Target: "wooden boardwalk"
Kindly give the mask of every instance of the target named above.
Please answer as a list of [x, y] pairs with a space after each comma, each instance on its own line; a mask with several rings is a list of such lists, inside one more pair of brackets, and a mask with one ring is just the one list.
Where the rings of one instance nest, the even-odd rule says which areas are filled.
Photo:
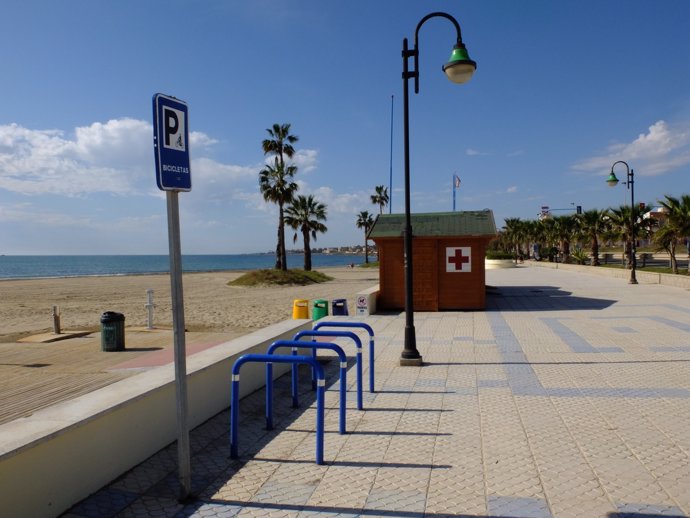
[[[101, 351], [99, 332], [48, 343], [0, 343], [0, 425], [15, 419], [28, 416], [40, 409], [88, 393], [136, 374], [142, 370], [153, 368], [173, 361], [173, 336], [170, 330], [148, 330], [127, 329], [125, 337], [126, 351], [110, 352]], [[192, 332], [186, 334], [187, 355], [229, 340], [237, 336], [229, 333]]]

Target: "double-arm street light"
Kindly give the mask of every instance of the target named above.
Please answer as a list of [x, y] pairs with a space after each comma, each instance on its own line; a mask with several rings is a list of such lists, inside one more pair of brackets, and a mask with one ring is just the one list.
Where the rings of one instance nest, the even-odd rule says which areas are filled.
[[[445, 18], [452, 22], [456, 30], [456, 43], [453, 48], [450, 59], [442, 68], [450, 80], [455, 83], [465, 83], [471, 78], [476, 68], [476, 63], [470, 59], [461, 37], [461, 30], [458, 21], [447, 13], [439, 12], [434, 12], [421, 19], [416, 28], [413, 50], [408, 48], [408, 39], [404, 37], [402, 54], [403, 60], [404, 132], [404, 168], [405, 208], [404, 245], [405, 273], [405, 305], [406, 321], [404, 341], [404, 347], [400, 361], [400, 365], [422, 365], [422, 358], [416, 346], [416, 337], [414, 325], [413, 278], [412, 229], [411, 225], [410, 202], [409, 133], [409, 104], [408, 81], [413, 78], [415, 82], [415, 93], [419, 92], [419, 58], [418, 35], [423, 24], [428, 20], [435, 17]], [[410, 58], [414, 58], [414, 68], [410, 72], [408, 62]]]
[[625, 161], [615, 161], [612, 166], [610, 174], [606, 180], [607, 184], [612, 187], [615, 187], [619, 182], [619, 181], [614, 172], [614, 167], [619, 163], [625, 165], [627, 173], [626, 184], [631, 193], [631, 219], [630, 223], [631, 239], [631, 272], [629, 282], [629, 284], [638, 284], [636, 277], [636, 234], [635, 230], [636, 220], [634, 194], [634, 172]]

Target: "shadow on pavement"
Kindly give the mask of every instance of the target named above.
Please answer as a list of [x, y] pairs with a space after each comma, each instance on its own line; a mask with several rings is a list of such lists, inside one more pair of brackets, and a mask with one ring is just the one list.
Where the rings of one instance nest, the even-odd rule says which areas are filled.
[[553, 311], [576, 310], [603, 310], [618, 302], [617, 300], [601, 299], [573, 296], [572, 292], [566, 291], [554, 286], [505, 286], [499, 287], [487, 286], [487, 311]]

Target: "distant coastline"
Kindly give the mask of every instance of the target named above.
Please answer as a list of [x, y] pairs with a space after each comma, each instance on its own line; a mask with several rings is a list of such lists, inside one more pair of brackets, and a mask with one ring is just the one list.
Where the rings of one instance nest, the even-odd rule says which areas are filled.
[[[140, 275], [169, 273], [169, 257], [164, 255], [6, 255], [0, 255], [0, 279], [66, 278], [73, 277]], [[182, 268], [184, 272], [242, 271], [266, 268], [273, 268], [275, 261], [274, 253], [264, 253], [217, 255], [182, 255]], [[317, 252], [312, 255], [313, 268], [359, 264], [365, 261], [363, 257], [355, 253], [329, 253]], [[303, 268], [303, 253], [291, 251], [288, 254], [288, 268]]]

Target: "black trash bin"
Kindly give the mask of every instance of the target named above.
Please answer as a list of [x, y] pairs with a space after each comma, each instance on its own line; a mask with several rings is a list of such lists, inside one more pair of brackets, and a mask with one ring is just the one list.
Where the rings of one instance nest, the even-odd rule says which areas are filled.
[[101, 347], [102, 351], [121, 351], [125, 350], [125, 333], [124, 329], [125, 315], [116, 312], [108, 311], [102, 314], [100, 319], [101, 325]]
[[332, 302], [332, 315], [339, 316], [348, 315], [347, 299], [334, 299]]

